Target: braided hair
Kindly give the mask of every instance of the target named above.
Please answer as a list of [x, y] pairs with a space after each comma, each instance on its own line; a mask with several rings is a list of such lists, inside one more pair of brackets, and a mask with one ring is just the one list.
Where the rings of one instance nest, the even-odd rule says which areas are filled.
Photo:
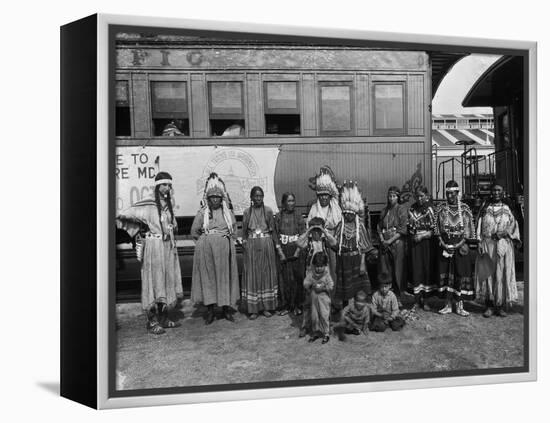
[[[262, 195], [265, 195], [263, 189], [259, 186], [255, 186], [251, 189], [250, 194], [250, 198], [252, 201], [252, 196], [253, 198], [255, 192], [258, 191], [260, 191]], [[262, 211], [265, 223], [269, 228], [269, 223], [268, 223], [266, 214], [265, 209], [265, 202], [262, 202]], [[251, 214], [252, 212], [252, 206], [251, 208]]]
[[[394, 192], [397, 196], [398, 197], [397, 206], [400, 203], [401, 191], [397, 186], [390, 186], [388, 189], [387, 193], [387, 197], [389, 197], [390, 192]], [[389, 198], [387, 198], [387, 202], [380, 219], [382, 222], [389, 212], [390, 208]]]
[[[162, 232], [164, 238], [164, 229], [162, 223], [162, 209], [160, 193], [160, 185], [156, 185], [154, 192], [155, 203], [158, 211], [159, 221]], [[174, 216], [171, 196], [169, 191], [166, 195], [165, 199], [171, 218], [172, 223], [174, 219]], [[155, 176], [155, 181], [164, 179], [168, 179], [173, 180], [170, 174], [166, 172], [160, 172]]]

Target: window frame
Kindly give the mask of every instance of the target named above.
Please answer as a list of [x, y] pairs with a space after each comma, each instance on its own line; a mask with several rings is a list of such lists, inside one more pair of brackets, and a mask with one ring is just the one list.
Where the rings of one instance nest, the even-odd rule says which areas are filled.
[[[347, 80], [329, 81], [319, 81], [317, 91], [318, 93], [319, 131], [320, 136], [350, 136], [355, 135], [355, 106], [354, 108], [355, 100], [355, 85], [353, 80]], [[350, 105], [350, 130], [323, 130], [323, 106], [322, 89], [325, 87], [332, 87], [334, 86], [344, 86], [349, 87], [350, 99], [349, 97]]]
[[[372, 96], [372, 125], [373, 135], [378, 136], [405, 136], [407, 133], [408, 122], [407, 121], [407, 90], [406, 92], [407, 84], [405, 80], [388, 80], [386, 81], [373, 81], [371, 88]], [[402, 118], [403, 124], [402, 128], [377, 128], [376, 123], [376, 86], [381, 85], [399, 85], [402, 89], [402, 107], [403, 113]]]
[[[116, 112], [119, 107], [123, 107], [128, 109], [130, 131], [130, 135], [116, 135], [116, 121], [115, 124], [115, 137], [120, 138], [130, 138], [134, 135], [133, 120], [132, 118], [133, 114], [132, 100], [131, 89], [131, 76], [128, 74], [123, 74], [119, 75], [117, 74], [115, 81], [115, 120], [116, 118]], [[117, 106], [116, 89], [116, 84], [120, 82], [126, 83], [127, 89], [127, 106]]]
[[[244, 120], [246, 125], [245, 98], [246, 93], [245, 90], [245, 85], [242, 80], [208, 80], [206, 84], [208, 107], [208, 120]], [[212, 99], [212, 83], [235, 83], [240, 85], [241, 89], [241, 113], [232, 113], [228, 112], [216, 113], [213, 112]]]
[[[189, 84], [187, 80], [165, 80], [151, 79], [149, 82], [150, 86], [151, 104], [151, 120], [158, 119], [190, 119], [190, 107], [189, 88]], [[186, 109], [185, 114], [180, 115], [176, 116], [172, 115], [168, 116], [169, 112], [159, 112], [164, 115], [156, 115], [154, 110], [155, 102], [155, 91], [153, 87], [156, 84], [162, 84], [165, 83], [175, 83], [184, 84], [185, 88], [185, 99]]]
[[[264, 80], [263, 83], [264, 112], [264, 115], [301, 115], [301, 109], [300, 82], [291, 80]], [[269, 99], [268, 94], [268, 84], [272, 84], [270, 83], [289, 84], [294, 83], [296, 87], [296, 108], [270, 108], [268, 104]]]

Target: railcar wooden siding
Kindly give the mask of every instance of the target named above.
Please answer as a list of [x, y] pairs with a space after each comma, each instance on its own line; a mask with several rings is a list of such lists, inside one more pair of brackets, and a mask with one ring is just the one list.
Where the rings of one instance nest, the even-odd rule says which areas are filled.
[[430, 156], [425, 157], [423, 142], [391, 143], [331, 144], [318, 145], [315, 150], [299, 145], [282, 145], [275, 172], [275, 189], [278, 202], [284, 192], [289, 190], [294, 191], [297, 197], [297, 206], [305, 213], [307, 204], [315, 199], [315, 192], [309, 188], [309, 178], [317, 173], [320, 165], [329, 165], [337, 176], [340, 182], [346, 179], [356, 180], [362, 189], [372, 211], [380, 211], [386, 203], [387, 187], [394, 185], [401, 187], [408, 184], [412, 185], [429, 183], [430, 175], [426, 173], [426, 163], [432, 160]]
[[[116, 60], [117, 80], [128, 81], [132, 137], [116, 137], [117, 148], [128, 146], [181, 146], [185, 148], [210, 145], [233, 146], [279, 146], [280, 150], [275, 172], [275, 189], [278, 202], [282, 193], [288, 190], [294, 191], [303, 210], [316, 195], [308, 186], [309, 178], [318, 172], [321, 165], [330, 165], [339, 180], [352, 179], [359, 182], [373, 211], [380, 210], [385, 203], [387, 186], [394, 185], [405, 188], [420, 184], [431, 185], [432, 174], [430, 113], [431, 89], [430, 62], [427, 52], [382, 50], [352, 47], [278, 46], [206, 45], [166, 41], [158, 42], [120, 37], [117, 43]], [[151, 81], [178, 81], [186, 83], [189, 121], [189, 136], [167, 137], [153, 136]], [[208, 83], [217, 81], [236, 81], [242, 83], [244, 137], [221, 137], [212, 135]], [[266, 134], [266, 114], [265, 83], [295, 81], [297, 85], [297, 112], [300, 126], [298, 135]], [[349, 87], [351, 130], [323, 131], [321, 117], [328, 109], [322, 110], [321, 89], [340, 84]], [[403, 128], [375, 128], [375, 84], [396, 85], [402, 87]]]
[[117, 79], [128, 80], [133, 101], [130, 106], [133, 113], [133, 136], [139, 138], [152, 136], [150, 114], [151, 100], [147, 81], [162, 80], [188, 81], [191, 137], [198, 138], [209, 137], [208, 128], [207, 82], [228, 80], [241, 81], [245, 92], [245, 132], [248, 137], [264, 136], [264, 124], [262, 96], [262, 84], [267, 81], [296, 80], [300, 85], [301, 136], [320, 136], [318, 85], [323, 82], [347, 81], [353, 84], [354, 109], [352, 134], [358, 136], [372, 136], [372, 83], [383, 81], [396, 81], [406, 83], [405, 104], [407, 126], [403, 135], [424, 135], [426, 100], [424, 93], [429, 65], [428, 55], [424, 52], [385, 51], [350, 48], [320, 48], [258, 47], [252, 48], [180, 47], [176, 45], [148, 46], [125, 45], [123, 41], [119, 41], [116, 59]]

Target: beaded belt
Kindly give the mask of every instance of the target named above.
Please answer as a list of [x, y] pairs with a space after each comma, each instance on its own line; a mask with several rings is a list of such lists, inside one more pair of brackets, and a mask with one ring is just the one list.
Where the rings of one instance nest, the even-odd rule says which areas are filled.
[[343, 252], [342, 251], [341, 256], [354, 256], [362, 254], [359, 252], [361, 251], [356, 250], [355, 251], [347, 252]]
[[229, 236], [229, 232], [225, 230], [219, 230], [214, 229], [206, 231], [206, 235], [216, 235], [225, 236]]
[[281, 234], [280, 236], [281, 242], [284, 246], [285, 245], [289, 243], [295, 242], [297, 241], [299, 236], [297, 235], [287, 235]]
[[251, 235], [250, 233], [250, 238], [262, 238], [269, 237], [272, 235], [269, 233], [252, 233]]
[[145, 236], [146, 239], [156, 239], [166, 241], [170, 240], [170, 235], [168, 234], [164, 234], [164, 238], [162, 234], [160, 234], [146, 233]]
[[462, 236], [464, 235], [464, 231], [446, 231], [447, 235], [452, 236]]

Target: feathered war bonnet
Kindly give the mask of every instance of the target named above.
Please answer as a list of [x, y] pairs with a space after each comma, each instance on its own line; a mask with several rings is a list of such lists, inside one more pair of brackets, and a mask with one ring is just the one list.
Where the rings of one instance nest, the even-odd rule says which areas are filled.
[[340, 204], [342, 211], [342, 216], [339, 247], [339, 255], [341, 252], [345, 222], [343, 213], [352, 213], [355, 215], [356, 233], [356, 244], [359, 249], [359, 239], [360, 217], [363, 213], [364, 209], [364, 202], [360, 191], [357, 185], [357, 182], [351, 181], [344, 181], [340, 195]]
[[229, 206], [230, 200], [223, 180], [213, 171], [206, 180], [202, 203], [203, 209], [203, 228], [206, 234], [208, 233], [209, 221], [211, 213], [208, 203], [208, 198], [217, 196], [222, 198], [222, 212], [230, 233], [233, 231], [233, 225]]
[[344, 183], [340, 195], [340, 205], [343, 213], [349, 213], [360, 214], [364, 209], [364, 203], [359, 189], [356, 182], [350, 181], [344, 181]]
[[[335, 179], [331, 171], [325, 167], [321, 167], [320, 172], [315, 178], [315, 190], [317, 195], [326, 194], [330, 195], [330, 200], [329, 204], [330, 208], [330, 215], [334, 221], [335, 222], [340, 222], [342, 215], [338, 200], [339, 192]], [[320, 204], [318, 199], [317, 204], [320, 209]], [[329, 220], [328, 215], [326, 220]]]
[[205, 185], [203, 197], [203, 201], [210, 197], [215, 196], [222, 197], [224, 200], [226, 196], [226, 190], [224, 182], [219, 177], [216, 173], [211, 173], [207, 179]]
[[315, 188], [317, 195], [323, 194], [327, 194], [334, 198], [338, 198], [338, 189], [333, 177], [328, 171], [323, 168], [321, 168], [319, 175], [316, 176], [315, 184]]

